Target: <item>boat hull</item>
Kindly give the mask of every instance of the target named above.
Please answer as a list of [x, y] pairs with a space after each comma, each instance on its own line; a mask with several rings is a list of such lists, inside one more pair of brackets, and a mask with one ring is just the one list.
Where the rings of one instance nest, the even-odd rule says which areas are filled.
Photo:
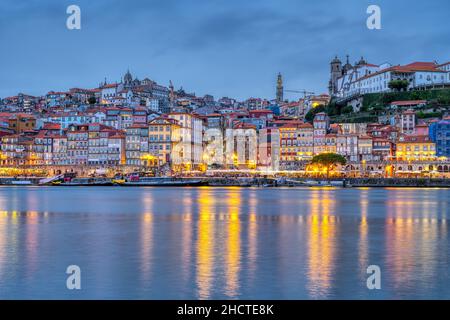
[[117, 185], [120, 185], [118, 186], [131, 187], [137, 187], [141, 186], [150, 187], [170, 187], [191, 186], [207, 186], [209, 182], [205, 181], [163, 181], [159, 182], [125, 182]]

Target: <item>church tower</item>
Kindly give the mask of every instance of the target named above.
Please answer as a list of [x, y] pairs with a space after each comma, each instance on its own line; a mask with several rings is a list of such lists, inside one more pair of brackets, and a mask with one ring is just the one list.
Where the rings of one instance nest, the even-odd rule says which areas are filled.
[[172, 82], [170, 79], [169, 84], [169, 107], [171, 111], [174, 109], [175, 105], [175, 96], [174, 87]]
[[283, 82], [281, 73], [279, 73], [277, 78], [276, 95], [276, 99], [277, 103], [282, 103], [283, 101]]
[[129, 68], [123, 78], [125, 86], [129, 86], [131, 85], [133, 80], [132, 77], [131, 72], [130, 74]]
[[330, 74], [329, 89], [329, 93], [331, 96], [337, 94], [338, 90], [338, 78], [342, 76], [342, 63], [339, 58], [336, 55], [335, 58], [331, 61], [330, 66]]

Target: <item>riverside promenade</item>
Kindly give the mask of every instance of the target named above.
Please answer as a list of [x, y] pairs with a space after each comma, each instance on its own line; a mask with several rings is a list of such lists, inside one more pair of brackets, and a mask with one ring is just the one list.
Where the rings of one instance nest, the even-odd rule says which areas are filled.
[[[153, 186], [163, 186], [168, 182], [173, 182], [182, 183], [178, 186], [183, 186], [183, 181], [188, 187], [190, 181], [202, 182], [200, 185], [214, 187], [310, 187], [342, 187], [346, 188], [369, 187], [396, 187], [427, 188], [431, 187], [450, 188], [450, 179], [442, 178], [352, 178], [337, 179], [335, 178], [329, 180], [322, 178], [278, 178], [256, 177], [201, 177], [162, 177], [144, 178], [144, 181], [155, 184]], [[42, 183], [44, 177], [0, 177], [0, 185], [20, 185], [51, 186], [51, 183]], [[96, 178], [79, 178], [86, 186], [95, 185], [95, 183], [89, 183]], [[109, 186], [114, 186], [114, 180], [109, 178], [101, 178], [102, 183], [109, 182]], [[137, 181], [135, 186], [141, 186]], [[57, 185], [68, 185], [63, 183]], [[133, 185], [132, 181], [129, 185]], [[102, 185], [107, 186], [107, 184]]]

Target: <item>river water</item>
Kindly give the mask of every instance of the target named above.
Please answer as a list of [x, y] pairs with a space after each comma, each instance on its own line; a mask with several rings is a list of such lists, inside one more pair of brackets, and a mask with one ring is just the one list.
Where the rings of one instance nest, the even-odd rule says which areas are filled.
[[[200, 188], [50, 187], [17, 187], [0, 187], [0, 299], [286, 299], [450, 299], [450, 265], [448, 224], [450, 189], [399, 189], [281, 188]], [[81, 290], [68, 290], [66, 269], [70, 264], [80, 267]], [[381, 289], [368, 290], [366, 282], [369, 275], [366, 268], [371, 265], [379, 266], [381, 273]]]

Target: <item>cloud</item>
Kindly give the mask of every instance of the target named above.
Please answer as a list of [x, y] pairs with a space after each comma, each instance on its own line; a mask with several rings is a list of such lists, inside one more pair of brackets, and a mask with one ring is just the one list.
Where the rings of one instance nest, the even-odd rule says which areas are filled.
[[[3, 0], [0, 4], [0, 30], [2, 71], [0, 75], [0, 96], [12, 95], [22, 91], [40, 95], [52, 89], [64, 90], [73, 86], [94, 87], [106, 76], [110, 80], [118, 80], [128, 67], [140, 78], [147, 76], [167, 86], [169, 79], [177, 85], [200, 94], [210, 93], [217, 97], [227, 95], [243, 99], [253, 95], [273, 99], [276, 73], [283, 72], [286, 87], [292, 89], [306, 89], [318, 92], [326, 91], [329, 73], [329, 60], [336, 54], [342, 56], [349, 53], [353, 62], [363, 55], [371, 62], [407, 63], [413, 60], [448, 60], [450, 25], [446, 16], [450, 8], [450, 3], [445, 0], [436, 0], [430, 3], [419, 3], [403, 0], [393, 1], [377, 0], [382, 9], [382, 31], [369, 31], [365, 26], [366, 8], [373, 1], [363, 0], [309, 1], [281, 0], [240, 1], [236, 0], [127, 0], [77, 0]], [[66, 7], [74, 2], [82, 9], [82, 31], [70, 31], [65, 28]]]

